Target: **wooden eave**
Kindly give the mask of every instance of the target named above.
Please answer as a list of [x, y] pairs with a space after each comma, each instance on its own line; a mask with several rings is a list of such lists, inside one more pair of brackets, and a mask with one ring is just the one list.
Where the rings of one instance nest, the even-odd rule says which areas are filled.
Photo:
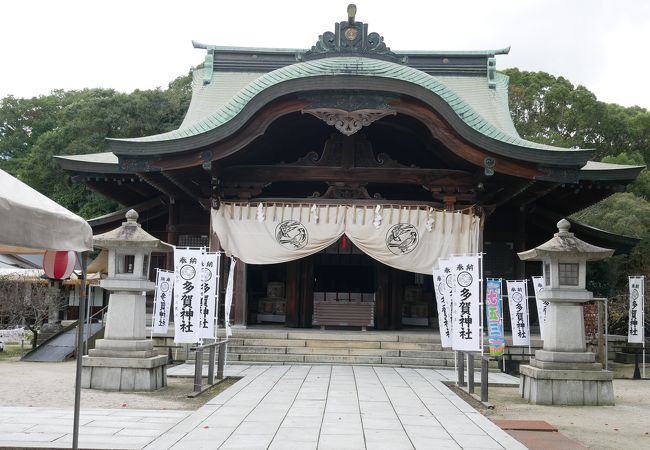
[[[281, 115], [300, 111], [309, 104], [305, 99], [289, 96], [269, 104], [240, 130], [222, 142], [190, 152], [163, 155], [152, 158], [132, 158], [120, 157], [120, 165], [125, 171], [142, 173], [175, 170], [183, 168], [196, 167], [216, 161], [217, 165], [222, 160], [234, 154], [263, 134], [271, 123]], [[437, 139], [454, 155], [478, 167], [482, 167], [486, 157], [496, 158], [495, 172], [530, 179], [543, 176], [544, 172], [531, 162], [504, 158], [479, 148], [467, 142], [450, 128], [447, 123], [428, 107], [416, 100], [409, 97], [403, 97], [391, 102], [391, 106], [399, 114], [407, 114], [421, 121], [429, 130], [433, 138]], [[427, 176], [423, 174], [419, 175], [417, 169], [412, 171], [412, 177]]]
[[[418, 99], [433, 113], [448, 124], [448, 128], [471, 145], [495, 155], [517, 161], [577, 170], [584, 166], [593, 152], [592, 150], [569, 150], [563, 151], [521, 147], [487, 137], [466, 124], [446, 102], [429, 90], [409, 82], [387, 78], [344, 75], [335, 76], [318, 76], [294, 79], [274, 85], [264, 90], [248, 102], [238, 114], [222, 125], [203, 133], [177, 139], [150, 141], [109, 140], [110, 149], [120, 158], [120, 166], [129, 171], [129, 167], [122, 162], [127, 160], [157, 155], [168, 156], [199, 150], [204, 151], [215, 145], [232, 137], [262, 110], [268, 105], [284, 96], [292, 96], [295, 101], [299, 94], [316, 91], [358, 92], [363, 91], [383, 92], [387, 94], [404, 96]], [[202, 155], [201, 162], [223, 159], [236, 149]], [[309, 106], [303, 103], [300, 107]]]

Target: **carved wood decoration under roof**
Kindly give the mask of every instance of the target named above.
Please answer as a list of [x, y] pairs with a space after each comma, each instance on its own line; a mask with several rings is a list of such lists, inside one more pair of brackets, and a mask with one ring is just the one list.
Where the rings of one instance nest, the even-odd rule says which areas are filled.
[[350, 4], [347, 9], [348, 15], [348, 20], [336, 23], [334, 32], [328, 31], [319, 36], [318, 42], [308, 51], [302, 55], [302, 60], [311, 60], [338, 55], [349, 56], [362, 56], [402, 63], [404, 58], [391, 51], [385, 44], [382, 36], [375, 32], [368, 33], [368, 24], [355, 21], [356, 7], [354, 4]]
[[358, 131], [363, 127], [369, 125], [375, 121], [380, 119], [388, 115], [395, 115], [396, 111], [384, 110], [366, 109], [350, 111], [332, 108], [317, 108], [313, 109], [304, 109], [301, 113], [308, 113], [322, 120], [331, 126], [333, 126], [343, 134], [347, 136], [350, 136]]

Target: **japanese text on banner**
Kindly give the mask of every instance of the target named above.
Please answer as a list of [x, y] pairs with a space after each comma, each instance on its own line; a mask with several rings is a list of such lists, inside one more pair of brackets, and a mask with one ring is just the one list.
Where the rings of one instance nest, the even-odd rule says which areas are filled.
[[545, 300], [539, 298], [539, 294], [544, 290], [544, 276], [533, 276], [531, 278], [533, 282], [535, 296], [538, 315], [539, 324], [540, 332], [540, 336], [543, 341], [544, 337], [544, 332], [545, 326], [547, 319], [547, 310], [549, 305], [549, 301]]
[[479, 256], [458, 256], [450, 259], [452, 266], [452, 273], [454, 280], [454, 301], [452, 317], [453, 322], [452, 331], [453, 350], [472, 351], [481, 351], [480, 313], [480, 286], [481, 280]]
[[194, 343], [199, 341], [199, 313], [202, 295], [201, 288], [201, 263], [203, 256], [201, 249], [175, 248], [174, 253], [175, 285], [174, 294], [174, 314], [175, 332], [174, 343]]
[[448, 307], [448, 317], [451, 345], [453, 348], [453, 318], [455, 298], [454, 297], [455, 290], [454, 285], [454, 277], [452, 273], [452, 262], [448, 259], [439, 259], [439, 271], [442, 278], [444, 292], [443, 294]]
[[169, 312], [171, 303], [174, 284], [174, 272], [158, 269], [157, 270], [157, 277], [155, 289], [155, 298], [152, 324], [153, 328], [153, 333], [159, 334], [163, 334], [167, 333], [169, 324]]
[[511, 322], [513, 342], [513, 346], [525, 346], [530, 345], [528, 307], [527, 290], [527, 282], [524, 280], [506, 281], [508, 294]]
[[633, 277], [629, 277], [629, 308], [628, 331], [628, 343], [643, 343], [645, 335], [644, 318], [644, 282], [645, 280], [643, 276], [635, 276]]
[[217, 316], [218, 300], [218, 287], [220, 254], [216, 253], [205, 253], [203, 257], [202, 282], [202, 295], [200, 308], [199, 335], [200, 338], [215, 338], [215, 320]]
[[448, 302], [445, 296], [445, 283], [441, 269], [433, 269], [434, 285], [437, 307], [439, 327], [442, 346], [447, 348], [451, 347], [451, 327], [449, 315], [451, 313]]

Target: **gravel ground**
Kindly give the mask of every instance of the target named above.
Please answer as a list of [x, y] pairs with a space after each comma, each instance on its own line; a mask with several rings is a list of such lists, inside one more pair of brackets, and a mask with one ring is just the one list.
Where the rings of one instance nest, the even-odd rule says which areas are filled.
[[552, 406], [530, 405], [520, 397], [517, 388], [490, 388], [489, 401], [495, 405], [495, 409], [485, 412], [486, 416], [492, 419], [534, 420], [543, 420], [557, 427], [560, 432], [590, 448], [597, 449], [615, 449], [624, 448], [633, 449], [650, 448], [650, 418], [647, 413], [650, 409], [650, 380], [638, 380], [614, 379], [615, 406], [587, 407]]
[[[22, 362], [14, 360], [0, 361], [0, 405], [5, 406], [55, 407], [74, 407], [75, 361], [69, 361], [61, 363], [44, 363]], [[190, 378], [168, 378], [168, 386], [155, 392], [127, 393], [82, 389], [81, 400], [81, 408], [124, 408], [165, 410], [163, 409], [195, 410], [233, 382], [228, 380], [196, 398], [187, 398], [187, 394], [192, 392], [194, 381]]]
[[560, 432], [590, 448], [597, 449], [615, 449], [624, 448], [635, 449], [650, 448], [650, 380], [631, 380], [634, 366], [628, 365], [613, 364], [611, 368], [615, 374], [614, 384], [615, 406], [588, 407], [550, 406], [530, 405], [520, 397], [517, 388], [489, 388], [489, 401], [495, 405], [495, 409], [482, 411], [490, 419], [543, 420], [557, 427]]

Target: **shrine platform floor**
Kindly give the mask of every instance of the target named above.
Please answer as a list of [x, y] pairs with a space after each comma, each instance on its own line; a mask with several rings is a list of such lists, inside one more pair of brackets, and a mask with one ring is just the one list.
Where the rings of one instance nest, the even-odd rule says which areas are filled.
[[[443, 384], [454, 372], [442, 370], [361, 366], [258, 365], [249, 366], [240, 365], [227, 368], [226, 375], [243, 377], [237, 383], [213, 398], [196, 411], [89, 409], [81, 409], [80, 448], [192, 449], [392, 449], [521, 449], [525, 447], [470, 406]], [[72, 436], [72, 409], [0, 407], [0, 446], [62, 448], [70, 448]], [[187, 370], [184, 366], [170, 369], [170, 376], [173, 371]], [[502, 382], [503, 374], [490, 373]]]

